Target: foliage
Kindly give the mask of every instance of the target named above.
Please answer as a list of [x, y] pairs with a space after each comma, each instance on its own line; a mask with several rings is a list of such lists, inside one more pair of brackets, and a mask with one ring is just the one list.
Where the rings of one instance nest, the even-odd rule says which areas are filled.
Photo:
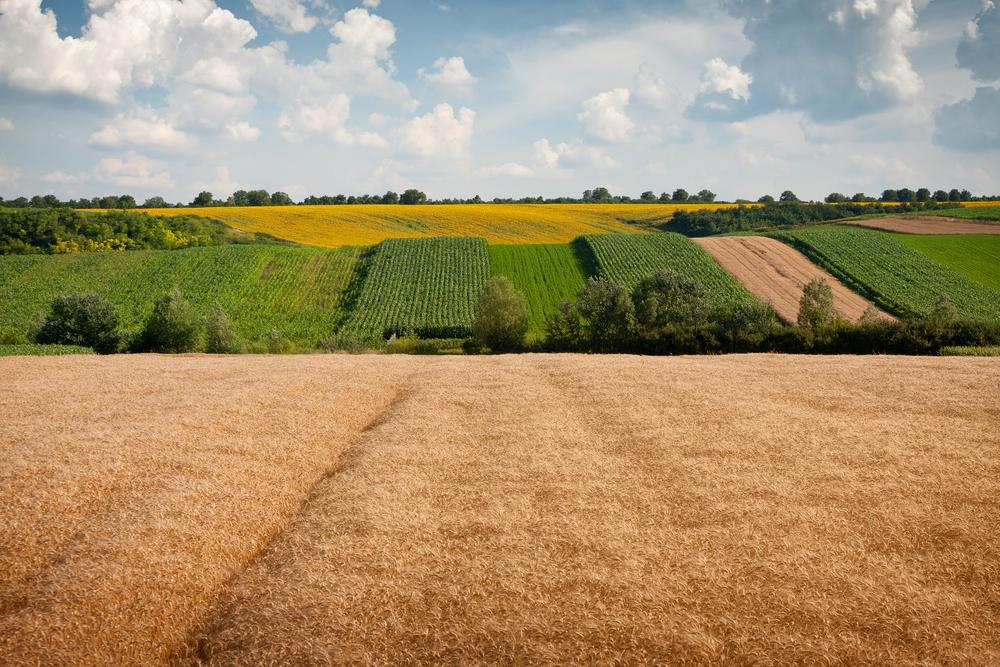
[[979, 347], [965, 346], [946, 346], [941, 348], [939, 354], [943, 356], [962, 356], [985, 357], [1000, 357], [1000, 346]]
[[461, 354], [468, 339], [455, 338], [435, 339], [420, 338], [412, 331], [389, 340], [382, 349], [387, 354], [426, 355], [455, 354]]
[[196, 311], [184, 298], [180, 290], [175, 288], [163, 295], [156, 303], [136, 344], [138, 351], [169, 353], [181, 353], [194, 351], [199, 348], [202, 322]]
[[598, 352], [612, 352], [627, 349], [635, 332], [636, 321], [634, 304], [627, 289], [618, 284], [602, 278], [591, 278], [581, 289], [574, 303], [564, 302], [557, 313], [550, 319], [550, 329], [547, 341], [549, 347], [557, 351], [582, 350]]
[[140, 249], [174, 249], [197, 246], [216, 245], [240, 241], [238, 236], [219, 222], [187, 215], [172, 217], [123, 212], [85, 213], [69, 209], [0, 209], [0, 254], [104, 252]]
[[749, 293], [728, 273], [724, 270], [706, 253], [689, 239], [675, 233], [661, 233], [648, 235], [594, 235], [585, 237], [586, 243], [593, 252], [597, 270], [600, 276], [631, 289], [645, 278], [661, 268], [668, 268], [703, 285], [708, 291], [710, 301], [713, 306], [731, 306], [751, 299]]
[[0, 344], [0, 357], [9, 356], [54, 356], [77, 355], [91, 355], [96, 353], [92, 348], [70, 345], [34, 344]]
[[112, 303], [94, 293], [78, 293], [58, 296], [52, 301], [49, 312], [35, 337], [35, 342], [41, 344], [52, 344], [88, 347], [103, 355], [118, 352], [122, 344], [122, 337], [119, 318]]
[[838, 314], [834, 306], [832, 288], [824, 277], [814, 278], [805, 286], [800, 302], [800, 306], [796, 323], [801, 327], [815, 330], [821, 328], [831, 326], [838, 318]]
[[955, 272], [897, 241], [893, 235], [879, 231], [844, 225], [835, 225], [809, 228], [771, 234], [776, 238], [791, 244], [846, 284], [884, 309], [902, 316], [925, 316], [930, 314], [941, 294], [948, 294], [961, 318], [977, 320], [1000, 320], [1000, 293]]
[[413, 331], [422, 337], [436, 338], [463, 337], [469, 334], [475, 315], [476, 300], [490, 274], [489, 255], [485, 240], [474, 238], [431, 238], [427, 239], [387, 239], [376, 247], [367, 267], [367, 275], [346, 330], [373, 336], [387, 337]]
[[219, 305], [215, 303], [206, 321], [205, 332], [205, 351], [214, 354], [237, 354], [242, 352], [244, 347], [224, 309]]
[[504, 277], [491, 278], [480, 294], [476, 309], [476, 316], [472, 329], [473, 336], [494, 352], [512, 352], [523, 348], [528, 328], [529, 318], [526, 296], [516, 290], [511, 281]]
[[490, 245], [489, 250], [493, 276], [502, 276], [510, 280], [515, 288], [526, 296], [529, 315], [529, 334], [542, 334], [546, 319], [556, 311], [562, 301], [574, 297], [587, 279], [587, 268], [570, 244], [526, 244], [522, 245]]

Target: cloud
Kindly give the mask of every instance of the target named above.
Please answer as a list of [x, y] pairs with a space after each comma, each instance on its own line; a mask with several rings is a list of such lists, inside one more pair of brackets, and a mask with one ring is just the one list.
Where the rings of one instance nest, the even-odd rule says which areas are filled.
[[236, 180], [231, 176], [230, 171], [227, 167], [215, 167], [212, 179], [207, 181], [196, 181], [193, 185], [193, 189], [197, 191], [207, 191], [212, 193], [217, 198], [224, 199], [232, 193], [239, 190], [248, 189], [249, 186]]
[[362, 4], [366, 7], [373, 9], [377, 8], [380, 4], [380, 0], [363, 0]]
[[499, 176], [503, 176], [515, 178], [530, 178], [536, 175], [535, 170], [525, 165], [514, 162], [510, 162], [501, 165], [486, 167], [479, 171], [484, 175], [492, 177]]
[[992, 87], [978, 87], [973, 98], [942, 107], [938, 112], [934, 140], [937, 144], [950, 148], [967, 151], [987, 151], [1000, 149], [1000, 89]]
[[635, 78], [634, 95], [637, 101], [656, 110], [664, 111], [672, 107], [677, 95], [677, 91], [654, 72], [649, 65], [643, 63], [640, 67]]
[[0, 164], [0, 185], [11, 185], [18, 182], [21, 172], [19, 168], [6, 166], [7, 165]]
[[432, 84], [461, 93], [469, 93], [479, 80], [467, 70], [463, 56], [457, 56], [449, 58], [439, 58], [434, 61], [434, 70], [430, 71], [423, 68], [418, 69], [418, 76]]
[[630, 92], [624, 88], [617, 88], [597, 95], [585, 101], [583, 105], [583, 111], [579, 113], [577, 117], [581, 122], [587, 134], [595, 138], [611, 142], [624, 142], [630, 139], [635, 126], [631, 120], [625, 112], [625, 107], [629, 104]]
[[85, 179], [85, 175], [75, 175], [67, 174], [61, 171], [58, 170], [47, 173], [39, 178], [40, 180], [47, 183], [60, 184], [64, 184], [75, 183]]
[[1000, 80], [1000, 11], [991, 0], [986, 0], [982, 10], [967, 26], [957, 48], [956, 57], [960, 67], [969, 69], [978, 81], [991, 81]]
[[457, 114], [451, 104], [443, 103], [437, 105], [431, 112], [414, 118], [397, 130], [400, 148], [409, 153], [426, 157], [459, 158], [466, 154], [473, 135], [475, 112], [465, 107], [460, 108]]
[[252, 126], [247, 121], [239, 121], [241, 122], [228, 123], [225, 127], [226, 136], [232, 141], [241, 143], [246, 142], [254, 142], [260, 137], [260, 129]]
[[348, 95], [340, 94], [332, 97], [325, 103], [311, 104], [299, 101], [294, 107], [281, 113], [278, 120], [278, 126], [281, 134], [287, 141], [295, 143], [302, 141], [305, 135], [316, 135], [326, 137], [338, 144], [347, 145], [357, 145], [375, 148], [385, 148], [389, 144], [377, 133], [363, 132], [356, 135], [345, 126], [350, 117], [351, 99]]
[[543, 138], [533, 144], [535, 163], [539, 172], [547, 172], [554, 175], [563, 175], [563, 167], [589, 167], [603, 169], [620, 167], [620, 162], [610, 156], [602, 149], [586, 145], [579, 141], [568, 143], [564, 142], [553, 147], [547, 138]]
[[735, 17], [744, 20], [744, 34], [753, 46], [737, 67], [720, 60], [709, 61], [702, 90], [688, 112], [690, 117], [708, 120], [737, 120], [781, 109], [801, 109], [815, 121], [833, 121], [847, 119], [890, 108], [913, 99], [923, 89], [923, 82], [911, 64], [907, 53], [921, 41], [914, 0], [727, 0], [724, 4]]
[[318, 24], [318, 19], [308, 13], [306, 9], [299, 0], [249, 0], [254, 9], [273, 23], [279, 30], [289, 33], [303, 33], [311, 31]]
[[195, 145], [193, 137], [177, 129], [168, 121], [149, 108], [138, 108], [127, 114], [121, 113], [101, 129], [91, 134], [88, 140], [88, 144], [109, 148], [120, 148], [126, 146], [145, 146], [168, 150], [182, 150], [189, 149]]
[[8, 119], [4, 117], [0, 117], [0, 131], [11, 131], [15, 129], [14, 123]]
[[148, 158], [131, 151], [120, 157], [110, 157], [100, 160], [93, 172], [94, 180], [126, 188], [146, 189], [151, 188], [172, 188], [174, 184], [166, 164], [162, 162]]

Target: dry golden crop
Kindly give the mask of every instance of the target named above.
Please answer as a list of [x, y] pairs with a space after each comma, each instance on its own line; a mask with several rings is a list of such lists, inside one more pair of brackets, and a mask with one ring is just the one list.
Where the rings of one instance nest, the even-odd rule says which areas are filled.
[[369, 245], [394, 237], [472, 236], [481, 237], [492, 243], [565, 243], [585, 234], [620, 232], [643, 232], [670, 219], [676, 210], [715, 209], [732, 206], [724, 204], [614, 204], [600, 205], [554, 204], [544, 205], [522, 204], [478, 204], [474, 205], [364, 205], [150, 209], [145, 212], [158, 215], [198, 215], [218, 220], [234, 228], [247, 232], [262, 232], [298, 243], [328, 247]]
[[141, 356], [0, 360], [0, 664], [156, 665], [169, 660], [227, 665], [404, 664], [999, 664], [1000, 628], [996, 621], [1000, 559], [998, 359], [754, 356], [655, 358], [576, 355], [436, 358], [379, 356], [221, 357]]

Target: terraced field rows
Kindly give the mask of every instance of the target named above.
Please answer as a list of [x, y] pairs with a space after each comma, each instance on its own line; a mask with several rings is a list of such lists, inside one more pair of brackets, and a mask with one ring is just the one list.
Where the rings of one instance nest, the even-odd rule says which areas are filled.
[[570, 244], [544, 244], [540, 245], [491, 245], [489, 249], [493, 275], [507, 277], [526, 297], [530, 315], [530, 332], [538, 334], [543, 331], [546, 318], [555, 312], [561, 301], [574, 299], [587, 278], [587, 271]]
[[898, 242], [911, 248], [958, 273], [1000, 292], [1000, 236], [996, 235], [929, 236], [908, 234], [892, 235]]
[[670, 268], [704, 285], [709, 290], [714, 306], [730, 306], [753, 298], [736, 279], [715, 262], [708, 254], [686, 237], [678, 234], [665, 232], [653, 235], [589, 235], [584, 238], [593, 253], [598, 271], [601, 276], [633, 289], [640, 281], [661, 268]]
[[887, 310], [899, 315], [930, 313], [942, 293], [949, 297], [962, 317], [974, 319], [1000, 320], [1000, 293], [957, 273], [897, 240], [893, 235], [878, 231], [843, 225], [833, 225], [775, 233], [771, 235], [798, 248], [849, 286]]
[[398, 334], [411, 330], [425, 337], [456, 337], [466, 335], [473, 323], [478, 297], [490, 274], [490, 260], [487, 245], [483, 238], [387, 239], [375, 248], [367, 268], [367, 275], [352, 318], [348, 325], [348, 331], [375, 336]]

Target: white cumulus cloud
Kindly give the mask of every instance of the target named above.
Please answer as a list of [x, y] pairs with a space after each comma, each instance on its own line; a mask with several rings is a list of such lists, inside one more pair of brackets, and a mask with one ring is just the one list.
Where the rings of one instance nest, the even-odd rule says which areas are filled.
[[471, 74], [467, 68], [463, 57], [456, 56], [449, 58], [439, 58], [435, 60], [433, 70], [429, 71], [423, 68], [418, 69], [419, 77], [435, 85], [462, 93], [468, 93], [479, 80]]
[[472, 137], [474, 128], [475, 112], [465, 107], [460, 108], [457, 114], [451, 104], [443, 103], [437, 105], [430, 113], [412, 119], [397, 130], [397, 137], [402, 150], [417, 155], [426, 157], [459, 158], [466, 154]]
[[377, 133], [365, 132], [356, 134], [345, 126], [350, 118], [351, 102], [350, 96], [343, 94], [333, 96], [324, 103], [312, 104], [299, 101], [295, 106], [281, 113], [278, 120], [278, 127], [283, 137], [289, 142], [300, 142], [307, 135], [323, 136], [341, 145], [357, 145], [375, 148], [387, 148], [387, 142]]
[[310, 32], [317, 24], [319, 19], [309, 14], [305, 6], [298, 0], [250, 0], [250, 4], [262, 15], [270, 20], [281, 31], [291, 33]]
[[705, 63], [700, 92], [725, 93], [735, 100], [750, 100], [750, 85], [753, 80], [752, 76], [743, 72], [738, 66], [730, 65], [721, 58], [715, 58]]
[[158, 187], [163, 188], [170, 188], [174, 186], [173, 180], [166, 164], [130, 151], [123, 156], [103, 158], [99, 161], [93, 173], [95, 180], [125, 188], [132, 188], [145, 189]]
[[240, 121], [226, 124], [225, 129], [226, 135], [231, 141], [238, 142], [252, 142], [257, 140], [260, 135], [260, 129], [251, 125], [245, 121]]
[[583, 111], [577, 115], [587, 133], [591, 136], [605, 141], [616, 142], [623, 142], [630, 139], [635, 126], [631, 120], [625, 112], [625, 107], [629, 105], [630, 91], [624, 88], [617, 88], [597, 95], [583, 102]]
[[193, 137], [179, 130], [171, 123], [149, 108], [138, 108], [127, 114], [121, 113], [99, 130], [90, 135], [88, 144], [109, 148], [119, 148], [125, 146], [145, 146], [168, 150], [182, 150], [191, 148], [195, 143]]

